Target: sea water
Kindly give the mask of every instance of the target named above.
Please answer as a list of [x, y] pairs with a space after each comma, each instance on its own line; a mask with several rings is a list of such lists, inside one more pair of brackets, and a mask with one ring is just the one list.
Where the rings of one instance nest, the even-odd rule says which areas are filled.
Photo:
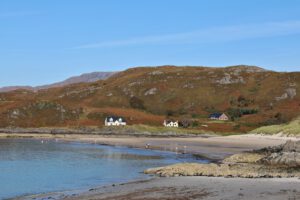
[[193, 156], [185, 154], [178, 154], [170, 152], [157, 151], [142, 149], [138, 149], [90, 144], [49, 140], [19, 139], [0, 139], [0, 199], [2, 199], [24, 195], [48, 192], [80, 189], [85, 188], [147, 178], [148, 176], [141, 173], [148, 168], [157, 167], [180, 162], [208, 162], [204, 160], [196, 160]]

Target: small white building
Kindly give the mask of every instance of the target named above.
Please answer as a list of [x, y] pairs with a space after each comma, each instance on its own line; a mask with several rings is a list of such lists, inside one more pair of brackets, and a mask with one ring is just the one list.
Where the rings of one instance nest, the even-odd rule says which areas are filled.
[[164, 125], [166, 127], [179, 127], [179, 122], [178, 121], [170, 120], [164, 120], [163, 126]]
[[127, 125], [127, 124], [124, 118], [123, 117], [113, 116], [109, 116], [105, 118], [105, 126], [123, 126]]

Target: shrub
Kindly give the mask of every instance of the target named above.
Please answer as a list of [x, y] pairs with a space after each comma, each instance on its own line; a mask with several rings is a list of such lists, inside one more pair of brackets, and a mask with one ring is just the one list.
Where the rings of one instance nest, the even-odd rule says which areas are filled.
[[108, 116], [104, 113], [96, 112], [91, 112], [93, 113], [89, 113], [87, 116], [88, 119], [95, 120], [102, 120], [106, 117], [104, 116]]
[[191, 124], [190, 120], [184, 119], [185, 120], [180, 120], [179, 122], [179, 126], [184, 128], [188, 128]]
[[197, 121], [193, 121], [192, 126], [194, 127], [198, 127], [199, 126], [199, 122]]
[[140, 99], [140, 98], [133, 96], [135, 97], [131, 97], [129, 101], [130, 106], [133, 108], [138, 109], [145, 109], [144, 103], [143, 100]]
[[174, 116], [175, 112], [172, 110], [166, 110], [166, 116]]
[[258, 113], [258, 109], [254, 109], [238, 108], [229, 108], [227, 111], [228, 114], [232, 120], [233, 121], [237, 118], [239, 118], [243, 116], [243, 115], [247, 115], [254, 114]]

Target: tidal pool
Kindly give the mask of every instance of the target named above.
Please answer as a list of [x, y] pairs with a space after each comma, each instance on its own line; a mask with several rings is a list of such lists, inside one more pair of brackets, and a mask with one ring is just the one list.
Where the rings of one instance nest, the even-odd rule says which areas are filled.
[[142, 173], [146, 168], [156, 167], [181, 162], [207, 162], [209, 161], [197, 159], [191, 155], [168, 152], [129, 148], [123, 147], [116, 147], [100, 145], [71, 142], [65, 142], [52, 140], [18, 139], [0, 139], [0, 199], [3, 199], [23, 195], [56, 191], [73, 190], [87, 188], [97, 186], [110, 184], [142, 179], [150, 177]]

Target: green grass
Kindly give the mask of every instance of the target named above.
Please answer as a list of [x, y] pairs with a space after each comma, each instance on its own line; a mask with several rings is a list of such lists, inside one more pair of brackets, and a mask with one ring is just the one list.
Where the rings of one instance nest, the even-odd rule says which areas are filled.
[[160, 126], [153, 126], [138, 124], [140, 125], [132, 125], [121, 127], [109, 127], [112, 128], [116, 128], [116, 130], [120, 130], [121, 129], [129, 131], [141, 133], [142, 134], [143, 132], [147, 132], [152, 134], [167, 135], [171, 133], [176, 133], [177, 135], [181, 135], [183, 136], [188, 134], [195, 135], [202, 135], [200, 134], [213, 135], [226, 136], [239, 134], [241, 133], [225, 132], [215, 132], [207, 130], [202, 130], [190, 128], [176, 128]]
[[204, 123], [211, 124], [233, 124], [233, 122], [228, 120], [227, 121], [219, 120], [209, 120], [211, 121], [207, 121]]
[[250, 133], [267, 134], [272, 135], [276, 134], [281, 133], [288, 136], [296, 135], [300, 135], [300, 117], [296, 119], [290, 122], [290, 123], [278, 125], [266, 126], [256, 129], [250, 132]]
[[167, 134], [170, 133], [175, 133], [180, 135], [189, 134], [214, 134], [213, 132], [201, 130], [180, 128], [176, 128], [159, 126], [153, 126], [138, 124], [140, 125], [133, 125], [122, 127], [116, 127], [117, 129], [120, 128], [128, 130], [128, 131], [139, 132], [144, 133], [142, 132], [147, 132], [155, 134], [162, 134], [162, 136], [165, 132]]

